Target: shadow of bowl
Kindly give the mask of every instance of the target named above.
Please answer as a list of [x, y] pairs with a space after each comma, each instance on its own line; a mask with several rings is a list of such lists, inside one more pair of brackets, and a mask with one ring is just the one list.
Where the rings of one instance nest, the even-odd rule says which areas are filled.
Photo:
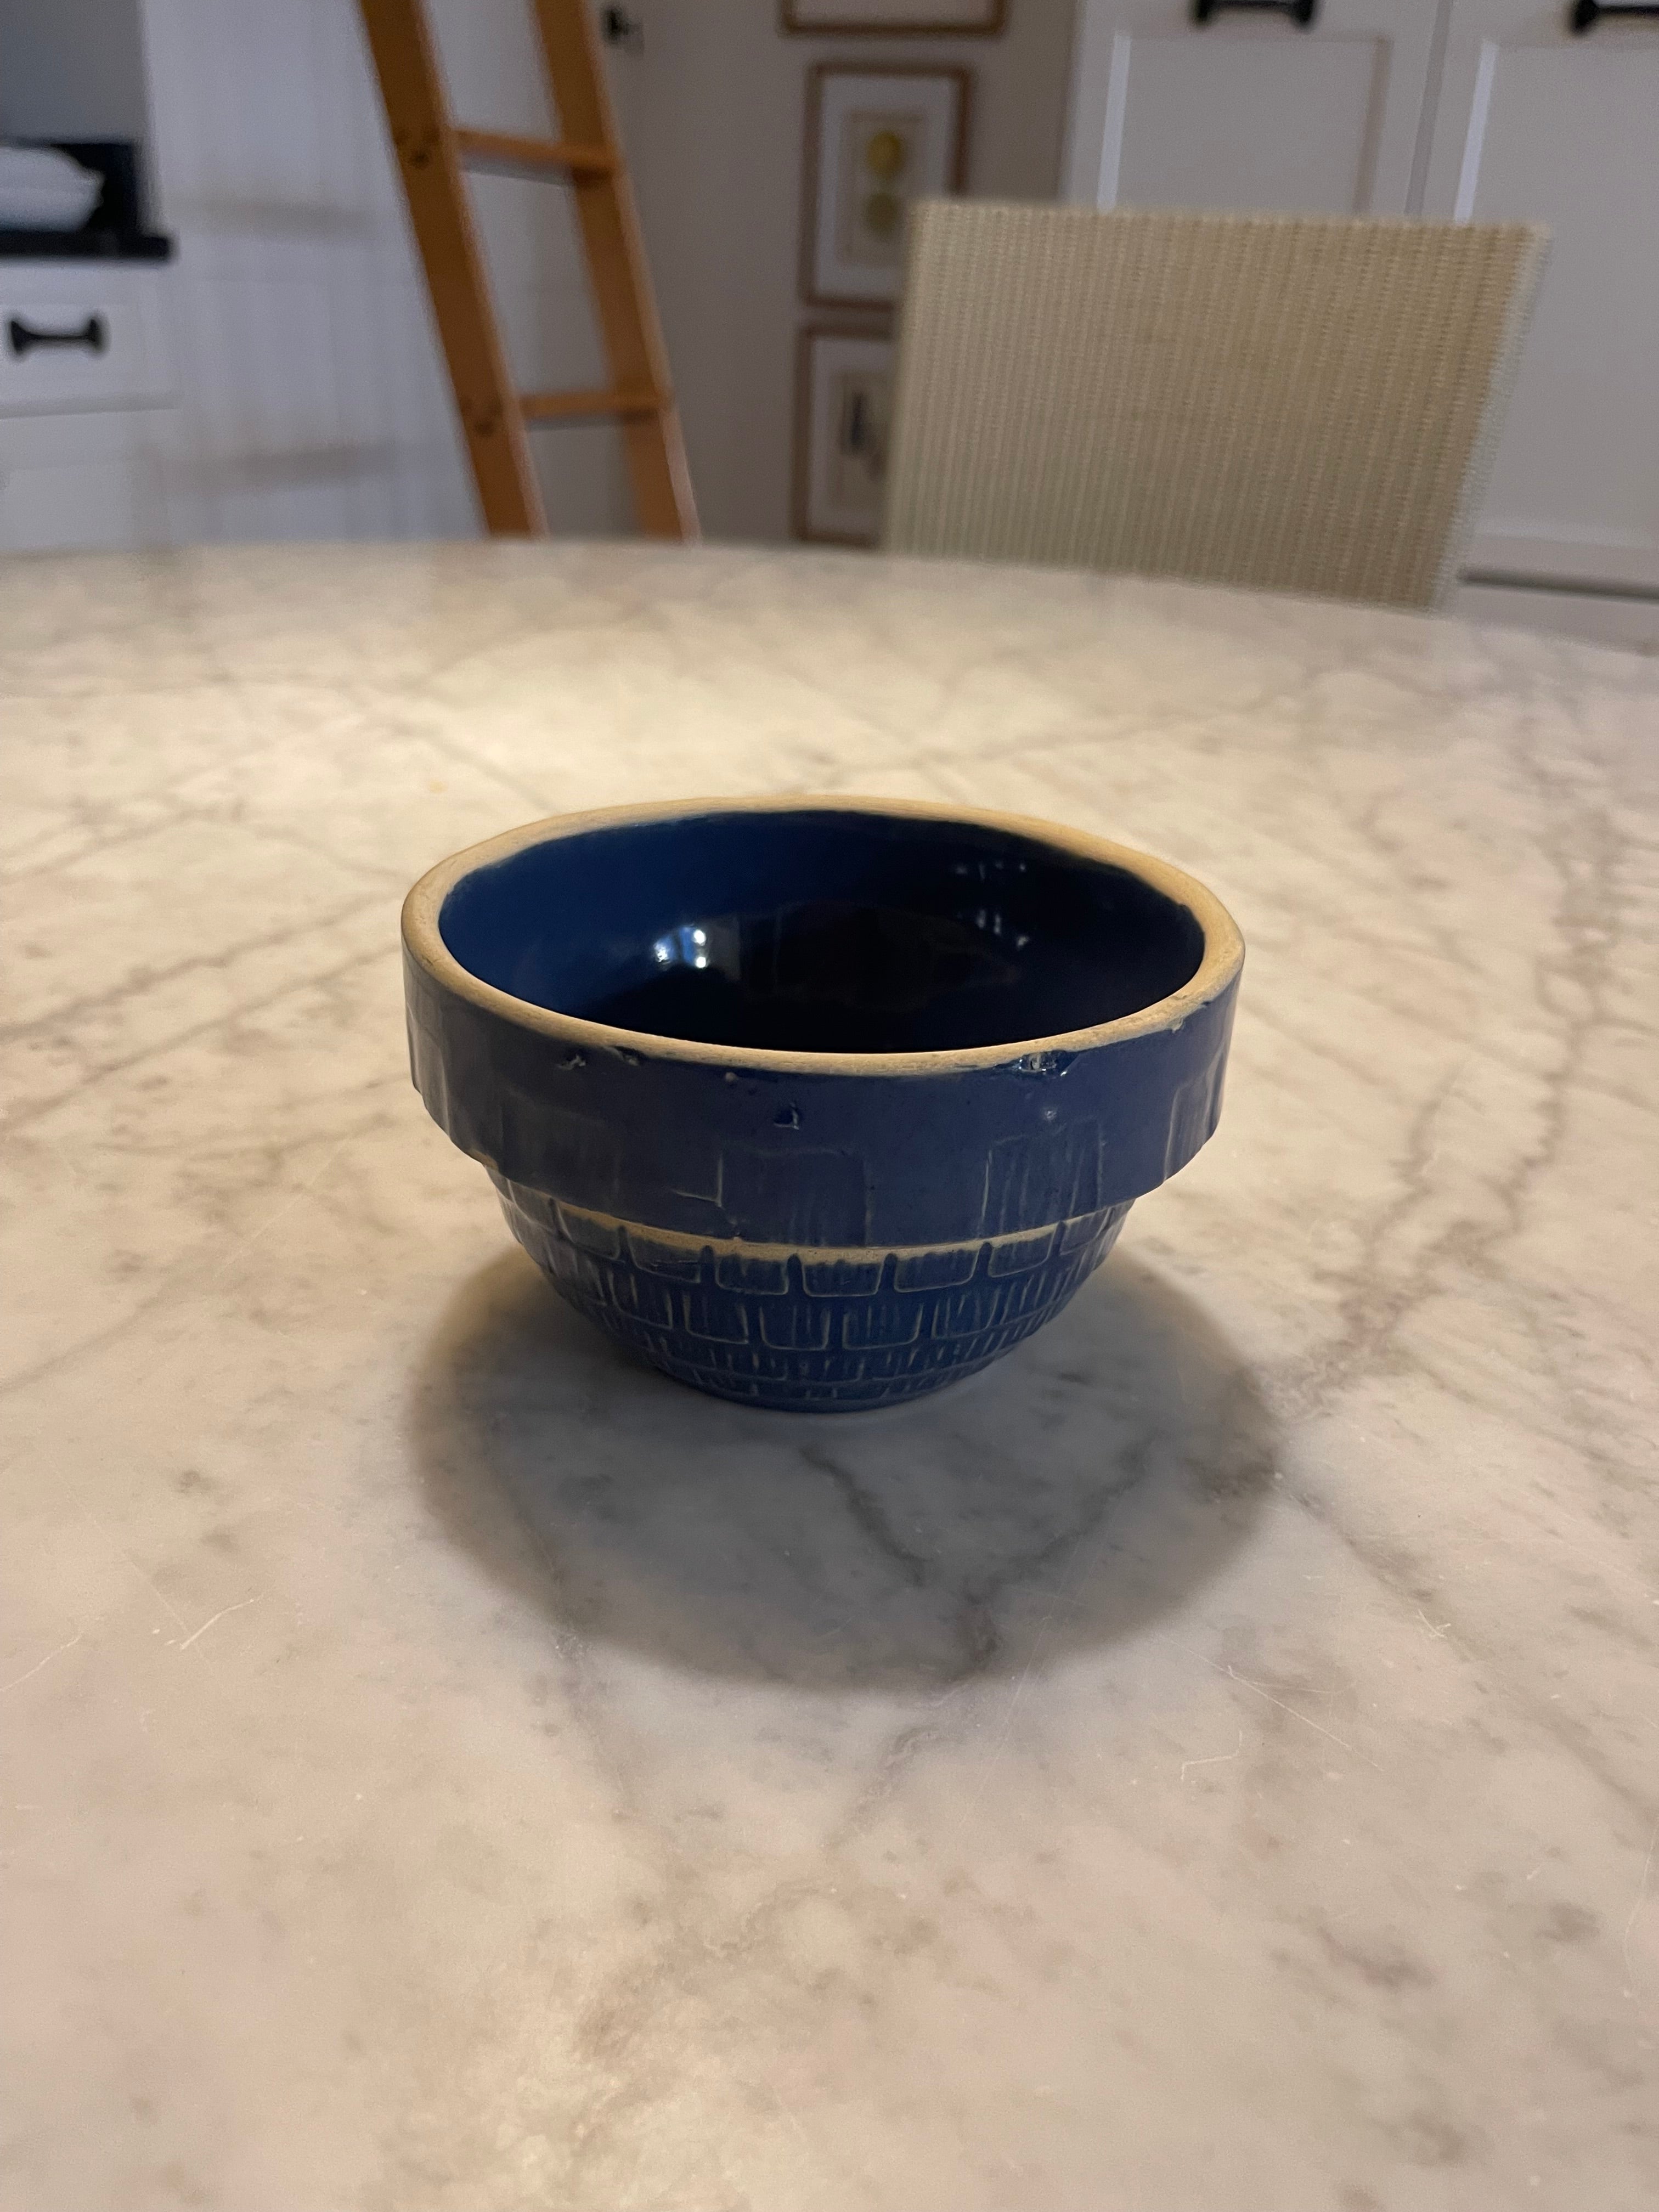
[[429, 1345], [413, 1394], [410, 1418], [422, 1481], [438, 1522], [502, 1584], [562, 1631], [629, 1648], [678, 1669], [830, 1691], [945, 1686], [975, 1674], [1020, 1670], [1118, 1638], [1176, 1607], [1244, 1543], [1271, 1482], [1274, 1431], [1255, 1384], [1237, 1352], [1194, 1302], [1133, 1258], [1115, 1257], [1040, 1335], [969, 1382], [888, 1412], [822, 1416], [755, 1412], [690, 1391], [635, 1364], [568, 1309], [516, 1253], [488, 1266], [459, 1291]]

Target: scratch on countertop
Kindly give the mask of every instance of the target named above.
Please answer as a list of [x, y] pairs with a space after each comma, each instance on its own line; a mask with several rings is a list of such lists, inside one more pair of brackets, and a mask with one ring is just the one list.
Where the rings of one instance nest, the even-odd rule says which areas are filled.
[[1328, 1729], [1270, 1693], [1261, 1686], [1238, 1674], [1230, 1663], [1224, 1668], [1217, 1666], [1217, 1669], [1311, 1729], [1334, 1742], [1352, 1756], [1358, 1757], [1378, 1771], [1382, 1771], [1379, 1763]]
[[220, 1620], [257, 1601], [263, 1593], [256, 1593], [252, 1596], [222, 1608], [188, 1636], [176, 1648], [182, 1651], [192, 1644]]
[[1243, 1731], [1241, 1727], [1238, 1731], [1238, 1740], [1233, 1753], [1220, 1754], [1215, 1754], [1184, 1760], [1181, 1763], [1180, 1779], [1183, 1784], [1189, 1769], [1217, 1763], [1224, 1763], [1237, 1758], [1242, 1753]]
[[58, 1656], [78, 1644], [82, 1639], [82, 1633], [78, 1631], [74, 1636], [46, 1654], [22, 1674], [3, 1684], [0, 1684], [0, 1695], [4, 1694], [31, 1679]]

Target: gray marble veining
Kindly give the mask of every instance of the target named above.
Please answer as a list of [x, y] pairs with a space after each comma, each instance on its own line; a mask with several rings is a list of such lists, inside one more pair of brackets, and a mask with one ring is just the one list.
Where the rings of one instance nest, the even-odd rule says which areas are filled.
[[[526, 2205], [906, 2212], [1443, 2212], [1530, 2205], [1635, 2212], [1659, 2196], [1659, 1511], [1655, 1497], [1659, 667], [1599, 648], [1402, 616], [1099, 578], [738, 551], [476, 545], [258, 550], [8, 563], [0, 579], [6, 1062], [3, 1612], [4, 2207], [513, 2212]], [[440, 854], [534, 814], [647, 797], [805, 788], [939, 798], [1052, 816], [1166, 854], [1215, 886], [1250, 945], [1222, 1128], [1188, 1172], [1135, 1211], [1116, 1255], [1060, 1322], [975, 1382], [896, 1412], [823, 1423], [721, 1406], [628, 1365], [547, 1291], [408, 1088], [395, 924], [404, 887]]]

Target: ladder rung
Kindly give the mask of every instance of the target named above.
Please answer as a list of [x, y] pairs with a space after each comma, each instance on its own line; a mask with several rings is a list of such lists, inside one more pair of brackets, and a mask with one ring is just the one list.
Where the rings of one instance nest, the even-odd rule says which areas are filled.
[[593, 389], [520, 394], [520, 404], [525, 417], [531, 420], [591, 417], [618, 417], [643, 416], [661, 413], [668, 404], [664, 394], [644, 387], [623, 389]]
[[556, 170], [575, 176], [611, 174], [617, 167], [617, 157], [608, 148], [459, 126], [453, 135], [460, 155], [477, 161], [533, 171]]

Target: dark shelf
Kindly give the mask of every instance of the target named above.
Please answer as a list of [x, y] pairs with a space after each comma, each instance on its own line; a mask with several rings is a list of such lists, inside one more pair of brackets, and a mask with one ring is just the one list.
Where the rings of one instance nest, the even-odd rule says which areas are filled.
[[167, 235], [143, 233], [122, 233], [103, 228], [64, 232], [0, 228], [0, 260], [79, 261], [87, 259], [163, 262], [172, 258], [174, 242]]

